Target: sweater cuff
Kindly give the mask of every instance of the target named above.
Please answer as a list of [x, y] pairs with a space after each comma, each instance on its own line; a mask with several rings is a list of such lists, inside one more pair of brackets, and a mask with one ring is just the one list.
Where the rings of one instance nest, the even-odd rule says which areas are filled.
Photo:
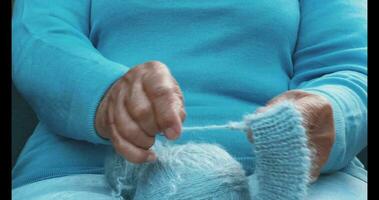
[[78, 134], [84, 135], [83, 139], [92, 143], [99, 144], [111, 144], [109, 140], [104, 138], [99, 135], [95, 128], [95, 122], [96, 112], [99, 105], [103, 97], [111, 86], [116, 81], [121, 77], [127, 72], [129, 68], [120, 64], [106, 60], [105, 63], [98, 63], [91, 68], [86, 72], [86, 76], [82, 77], [79, 81], [78, 87], [74, 94], [73, 100], [71, 103], [77, 105], [72, 105], [68, 121], [68, 124], [73, 131]]
[[304, 127], [302, 125], [302, 119], [301, 114], [297, 111], [292, 103], [288, 102], [284, 102], [274, 106], [268, 111], [254, 115], [248, 116], [250, 122], [254, 137], [256, 161], [256, 171], [258, 179], [260, 192], [259, 199], [292, 199], [295, 193], [300, 198], [295, 199], [303, 199], [306, 194], [311, 164], [311, 160], [307, 137]]
[[[325, 97], [328, 100], [332, 107], [333, 112], [333, 116], [335, 131], [335, 141], [332, 147], [332, 149], [329, 155], [329, 157], [325, 165], [321, 168], [321, 173], [330, 173], [334, 171], [338, 168], [335, 163], [342, 157], [344, 156], [339, 153], [346, 151], [343, 148], [345, 145], [340, 142], [346, 141], [345, 140], [345, 122], [342, 110], [339, 105], [337, 101], [333, 98], [333, 96], [320, 87], [321, 88], [316, 87], [315, 88], [311, 88], [301, 89], [302, 91], [321, 96]], [[329, 90], [333, 88], [328, 87], [328, 91]], [[333, 92], [337, 92], [339, 91], [335, 91]]]

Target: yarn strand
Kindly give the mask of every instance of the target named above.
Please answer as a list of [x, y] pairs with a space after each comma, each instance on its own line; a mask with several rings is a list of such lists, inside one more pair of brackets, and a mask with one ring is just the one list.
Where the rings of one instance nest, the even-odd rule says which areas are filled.
[[249, 130], [250, 129], [247, 123], [245, 122], [229, 122], [225, 124], [215, 125], [197, 126], [183, 127], [182, 130], [183, 132], [192, 131], [200, 131], [217, 130], [225, 129], [241, 131], [245, 132]]

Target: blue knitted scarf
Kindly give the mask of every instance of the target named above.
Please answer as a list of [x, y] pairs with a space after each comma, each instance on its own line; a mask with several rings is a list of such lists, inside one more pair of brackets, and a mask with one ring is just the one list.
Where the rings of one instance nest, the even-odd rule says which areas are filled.
[[299, 200], [305, 198], [308, 184], [311, 161], [305, 131], [302, 125], [302, 119], [300, 114], [291, 103], [286, 102], [275, 106], [263, 113], [246, 115], [241, 122], [231, 122], [225, 125], [215, 125], [204, 127], [191, 127], [183, 128], [183, 131], [200, 131], [225, 128], [247, 132], [253, 132], [256, 160], [256, 169], [257, 185], [250, 185], [241, 164], [234, 159], [221, 147], [215, 144], [191, 143], [179, 145], [158, 142], [152, 147], [159, 157], [156, 162], [137, 165], [130, 163], [115, 153], [107, 157], [105, 164], [105, 174], [108, 182], [114, 191], [113, 195], [122, 199], [149, 200], [168, 199], [172, 200], [207, 199], [234, 200], [240, 199], [267, 200]]

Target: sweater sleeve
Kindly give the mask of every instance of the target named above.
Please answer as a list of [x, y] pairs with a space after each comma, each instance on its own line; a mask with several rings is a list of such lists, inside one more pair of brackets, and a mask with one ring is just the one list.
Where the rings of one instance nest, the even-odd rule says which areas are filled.
[[96, 109], [107, 89], [129, 69], [118, 63], [109, 60], [101, 55], [93, 45], [88, 37], [90, 30], [90, 0], [56, 0], [52, 1], [40, 0], [16, 0], [14, 9], [12, 23], [12, 78], [16, 87], [32, 107], [41, 123], [45, 124], [52, 132], [70, 138], [96, 143], [106, 144], [108, 142], [97, 134], [94, 125]]
[[301, 13], [300, 26], [296, 49], [293, 56], [294, 62], [294, 72], [290, 84], [290, 89], [299, 89], [308, 92], [321, 95], [327, 98], [332, 103], [336, 136], [336, 140], [333, 146], [329, 159], [323, 168], [321, 173], [333, 172], [345, 167], [367, 144], [367, 25], [367, 2], [363, 0], [300, 0], [300, 9]]

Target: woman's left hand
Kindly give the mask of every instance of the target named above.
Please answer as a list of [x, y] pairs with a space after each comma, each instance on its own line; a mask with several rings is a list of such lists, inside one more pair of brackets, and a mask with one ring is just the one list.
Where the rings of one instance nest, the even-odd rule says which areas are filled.
[[332, 107], [326, 98], [315, 94], [308, 93], [303, 91], [295, 90], [291, 90], [280, 95], [269, 101], [267, 105], [256, 112], [263, 112], [274, 105], [280, 103], [284, 101], [289, 101], [294, 103], [295, 107], [299, 110], [302, 115], [303, 119], [303, 125], [305, 128], [308, 135], [309, 142], [308, 144], [311, 149], [313, 153], [313, 157], [311, 173], [311, 179], [313, 183], [316, 180], [320, 174], [321, 168], [326, 164], [334, 142], [335, 140], [335, 133]]

